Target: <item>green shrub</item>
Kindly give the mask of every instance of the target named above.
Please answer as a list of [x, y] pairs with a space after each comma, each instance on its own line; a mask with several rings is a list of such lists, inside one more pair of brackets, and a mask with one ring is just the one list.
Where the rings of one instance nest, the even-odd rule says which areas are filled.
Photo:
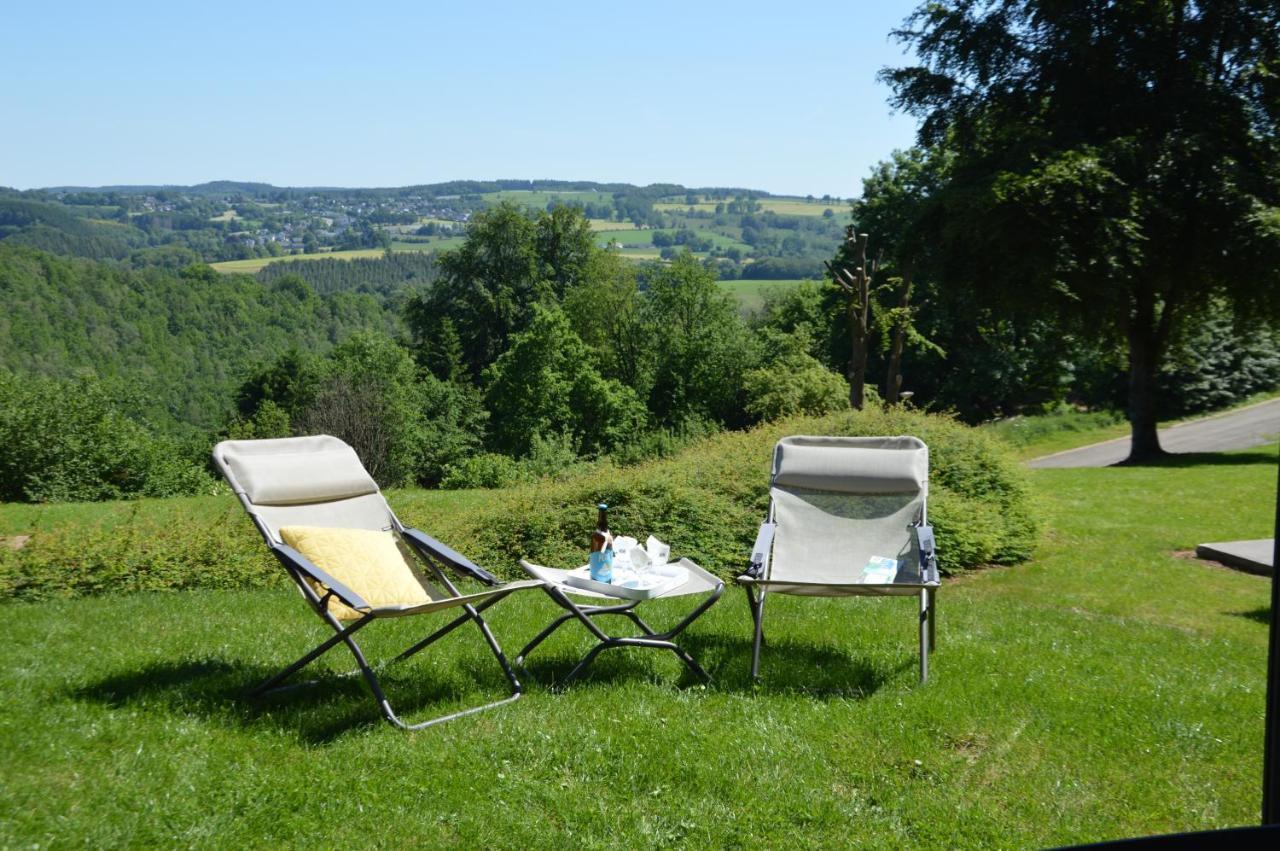
[[211, 492], [215, 483], [200, 467], [186, 459], [172, 440], [160, 437], [130, 413], [132, 406], [126, 394], [92, 377], [62, 380], [36, 376], [16, 376], [0, 371], [0, 501], [61, 502]]
[[0, 545], [0, 596], [22, 599], [163, 590], [263, 587], [287, 583], [287, 575], [275, 564], [239, 503], [229, 495], [217, 497], [191, 497], [159, 500], [145, 499], [108, 503], [2, 507], [0, 534], [30, 533], [26, 546], [16, 551]]
[[803, 352], [797, 352], [778, 360], [768, 366], [748, 371], [744, 376], [744, 386], [748, 400], [745, 408], [754, 417], [761, 420], [772, 420], [787, 416], [828, 414], [849, 407], [850, 384], [841, 376], [825, 368], [819, 361]]
[[767, 488], [773, 444], [787, 434], [914, 434], [929, 444], [931, 453], [930, 516], [938, 536], [940, 567], [948, 575], [984, 564], [1009, 564], [1029, 558], [1039, 531], [1020, 469], [997, 440], [946, 417], [896, 409], [878, 409], [812, 418], [796, 418], [742, 432], [725, 433], [702, 442], [672, 457], [622, 469], [609, 463], [559, 482], [545, 480], [496, 492], [477, 509], [436, 519], [418, 515], [412, 494], [406, 493], [398, 509], [404, 522], [422, 524], [488, 568], [511, 578], [520, 574], [516, 563], [521, 556], [543, 564], [565, 566], [583, 561], [597, 501], [610, 504], [610, 526], [621, 533], [654, 534], [672, 544], [674, 550], [727, 578], [739, 572], [768, 504]]
[[479, 453], [447, 467], [440, 484], [442, 489], [499, 489], [532, 482], [542, 478], [564, 478], [587, 470], [592, 462], [581, 459], [573, 449], [571, 436], [564, 434], [550, 437], [534, 434], [528, 454], [518, 459], [498, 453]]

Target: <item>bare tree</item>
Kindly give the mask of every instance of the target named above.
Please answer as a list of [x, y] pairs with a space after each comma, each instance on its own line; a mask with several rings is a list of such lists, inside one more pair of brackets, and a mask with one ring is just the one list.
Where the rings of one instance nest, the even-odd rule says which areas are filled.
[[847, 310], [851, 333], [851, 355], [848, 374], [850, 389], [850, 405], [860, 411], [864, 405], [864, 390], [868, 351], [868, 326], [870, 307], [870, 282], [875, 273], [878, 261], [872, 263], [869, 269], [866, 256], [868, 239], [867, 233], [855, 234], [855, 225], [848, 225], [846, 229], [845, 245], [835, 261], [826, 263], [826, 267], [833, 280], [844, 290], [847, 298]]
[[403, 471], [397, 469], [392, 454], [393, 435], [388, 427], [389, 413], [384, 395], [371, 385], [354, 383], [343, 376], [331, 376], [322, 386], [315, 399], [303, 412], [296, 424], [297, 429], [303, 434], [328, 434], [339, 438], [351, 445], [370, 474], [380, 485], [398, 483]]

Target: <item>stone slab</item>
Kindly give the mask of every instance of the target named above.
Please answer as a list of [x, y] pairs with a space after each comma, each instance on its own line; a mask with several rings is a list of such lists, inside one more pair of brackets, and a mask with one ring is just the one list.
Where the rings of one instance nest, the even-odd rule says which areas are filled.
[[1274, 575], [1273, 563], [1275, 543], [1274, 539], [1253, 540], [1202, 544], [1196, 547], [1196, 557], [1203, 559], [1217, 561], [1234, 568], [1251, 573], [1268, 576]]

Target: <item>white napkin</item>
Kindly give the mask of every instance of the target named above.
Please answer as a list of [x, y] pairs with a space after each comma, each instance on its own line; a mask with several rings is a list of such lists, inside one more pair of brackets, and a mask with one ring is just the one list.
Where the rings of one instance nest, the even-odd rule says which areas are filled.
[[647, 539], [645, 548], [649, 561], [653, 562], [655, 566], [666, 564], [669, 558], [670, 552], [670, 546], [664, 543], [655, 537], [651, 535]]

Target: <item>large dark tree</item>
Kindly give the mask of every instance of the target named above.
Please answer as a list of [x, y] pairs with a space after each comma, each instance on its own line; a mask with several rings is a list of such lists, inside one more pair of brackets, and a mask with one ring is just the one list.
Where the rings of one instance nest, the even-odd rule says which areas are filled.
[[923, 4], [895, 35], [915, 49], [920, 65], [882, 72], [895, 91], [894, 104], [922, 118], [921, 143], [945, 146], [953, 158], [947, 182], [938, 192], [937, 245], [951, 282], [970, 287], [1010, 309], [1035, 309], [1055, 318], [1063, 328], [1100, 338], [1116, 334], [1127, 343], [1133, 461], [1161, 454], [1156, 428], [1158, 366], [1171, 338], [1219, 296], [1252, 313], [1276, 314], [1280, 284], [1280, 7], [1272, 0], [1151, 0], [947, 0]]

